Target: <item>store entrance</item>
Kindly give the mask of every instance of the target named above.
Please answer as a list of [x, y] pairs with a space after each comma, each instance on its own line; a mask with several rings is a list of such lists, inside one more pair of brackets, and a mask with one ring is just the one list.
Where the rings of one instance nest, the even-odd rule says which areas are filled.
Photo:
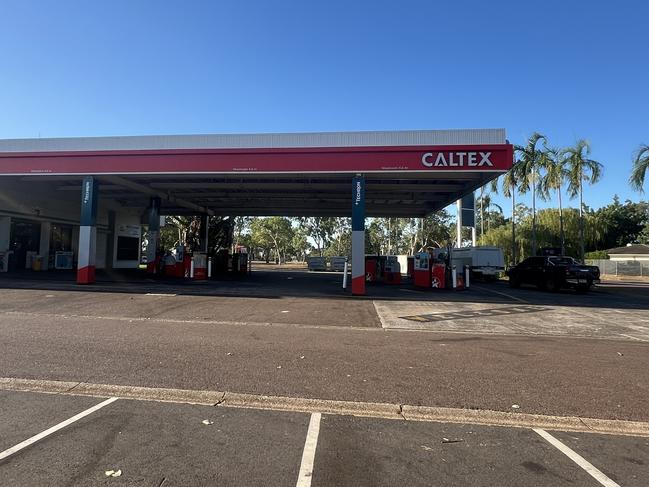
[[39, 254], [40, 246], [41, 223], [32, 221], [12, 218], [11, 222], [10, 237], [10, 250], [13, 251], [9, 259], [9, 271], [20, 270], [31, 268], [31, 264], [34, 257]]

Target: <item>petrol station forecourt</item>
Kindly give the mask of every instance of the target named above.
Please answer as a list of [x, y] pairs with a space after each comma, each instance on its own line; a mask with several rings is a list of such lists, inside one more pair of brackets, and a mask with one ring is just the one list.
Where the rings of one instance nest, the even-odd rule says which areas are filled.
[[[13, 485], [64, 484], [73, 476], [80, 485], [148, 480], [156, 484], [293, 485], [365, 485], [430, 485], [431, 478], [447, 485], [592, 485], [594, 475], [611, 485], [644, 485], [649, 429], [647, 391], [649, 285], [608, 282], [585, 296], [570, 292], [544, 293], [531, 288], [510, 289], [502, 282], [478, 282], [462, 293], [417, 287], [366, 285], [364, 223], [366, 217], [422, 217], [460, 199], [512, 167], [513, 153], [502, 129], [478, 130], [0, 140], [0, 253], [18, 229], [33, 253], [48, 254], [51, 241], [67, 230], [72, 250], [56, 256], [55, 262], [76, 266], [76, 280], [57, 279], [57, 269], [0, 273], [0, 475]], [[340, 287], [340, 273], [267, 268], [233, 280], [167, 280], [138, 269], [143, 225], [155, 231], [162, 215], [214, 216], [352, 216], [352, 296]], [[147, 277], [125, 282], [95, 281], [95, 269], [130, 269]]]
[[512, 168], [513, 146], [507, 142], [504, 129], [463, 130], [225, 135], [146, 136], [0, 140], [0, 188], [5, 196], [0, 207], [0, 252], [9, 250], [13, 220], [40, 224], [38, 244], [32, 238], [30, 251], [44, 256], [49, 253], [51, 225], [72, 225], [72, 260], [77, 262], [77, 283], [94, 283], [96, 268], [137, 268], [141, 236], [137, 229], [144, 223], [149, 227], [148, 259], [152, 262], [156, 254], [160, 215], [287, 216], [352, 216], [352, 294], [365, 295], [364, 242], [365, 217], [423, 217], [446, 206]]

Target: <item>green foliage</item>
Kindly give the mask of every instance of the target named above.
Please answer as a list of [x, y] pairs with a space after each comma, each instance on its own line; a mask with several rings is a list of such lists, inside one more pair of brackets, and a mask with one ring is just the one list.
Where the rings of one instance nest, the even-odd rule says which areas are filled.
[[[559, 222], [559, 211], [555, 209], [544, 209], [537, 212], [537, 236], [538, 248], [549, 247], [560, 247]], [[564, 229], [566, 237], [565, 250], [566, 255], [576, 256], [579, 252], [579, 215], [576, 209], [571, 208], [565, 210], [563, 215], [564, 221]], [[487, 232], [482, 240], [483, 245], [493, 245], [503, 248], [507, 262], [513, 263], [512, 254], [511, 225], [507, 224]], [[531, 252], [532, 226], [532, 215], [527, 215], [516, 223], [516, 250], [519, 261], [529, 256]], [[585, 214], [585, 239], [587, 248], [595, 249], [605, 236], [607, 228], [605, 222], [598, 218], [593, 211], [588, 210]]]
[[628, 200], [622, 204], [616, 194], [612, 204], [602, 207], [596, 211], [597, 217], [604, 222], [609, 230], [601, 243], [601, 248], [606, 249], [623, 246], [629, 243], [633, 243], [638, 241], [643, 231], [649, 223], [649, 202], [641, 202], [635, 203]]
[[328, 246], [323, 250], [323, 255], [328, 257], [339, 256], [351, 256], [351, 218], [335, 218], [334, 221], [332, 238]]
[[586, 140], [580, 139], [574, 147], [570, 147], [565, 150], [565, 154], [567, 158], [568, 172], [568, 192], [571, 197], [575, 197], [579, 195], [582, 186], [584, 182], [591, 184], [597, 183], [601, 177], [603, 169], [603, 165], [597, 161], [590, 159], [589, 157], [591, 149], [590, 145]]
[[603, 250], [596, 250], [598, 251], [593, 251], [585, 253], [585, 259], [592, 260], [604, 260], [609, 259], [609, 256], [607, 252]]
[[[202, 217], [198, 216], [166, 216], [166, 225], [160, 229], [160, 247], [165, 250], [169, 250], [179, 245], [184, 245], [191, 250], [202, 248], [201, 235]], [[208, 240], [210, 251], [217, 250], [222, 247], [229, 247], [231, 241], [232, 231], [232, 220], [228, 217], [212, 216], [209, 220], [209, 233]]]
[[287, 253], [293, 240], [294, 232], [291, 222], [288, 218], [280, 217], [254, 218], [250, 224], [252, 246], [262, 249], [264, 255], [267, 262], [271, 259], [270, 251], [273, 250], [273, 257], [277, 263], [286, 261]]
[[632, 172], [629, 179], [629, 183], [634, 190], [642, 192], [647, 172], [649, 169], [649, 145], [644, 144], [639, 147], [634, 158]]
[[526, 193], [531, 190], [535, 191], [539, 190], [540, 182], [538, 175], [539, 168], [543, 166], [544, 162], [545, 154], [544, 150], [536, 146], [541, 142], [546, 142], [547, 140], [545, 136], [539, 133], [535, 132], [529, 138], [526, 145], [515, 145], [513, 150], [518, 154], [519, 162], [512, 168], [512, 172], [517, 182], [517, 188], [519, 192]]
[[335, 230], [336, 222], [335, 224], [336, 218], [332, 217], [302, 217], [298, 219], [299, 225], [314, 242], [319, 255], [322, 256], [324, 250], [329, 244]]

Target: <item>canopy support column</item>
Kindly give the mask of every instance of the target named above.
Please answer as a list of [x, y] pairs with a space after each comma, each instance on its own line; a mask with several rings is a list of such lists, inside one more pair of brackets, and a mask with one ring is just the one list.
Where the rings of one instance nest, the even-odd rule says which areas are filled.
[[358, 175], [353, 178], [352, 199], [352, 295], [365, 295], [365, 179], [362, 175]]
[[96, 179], [91, 176], [83, 178], [81, 198], [81, 212], [79, 238], [78, 258], [77, 281], [78, 284], [90, 284], [95, 282], [96, 248], [96, 221], [98, 201], [98, 185]]

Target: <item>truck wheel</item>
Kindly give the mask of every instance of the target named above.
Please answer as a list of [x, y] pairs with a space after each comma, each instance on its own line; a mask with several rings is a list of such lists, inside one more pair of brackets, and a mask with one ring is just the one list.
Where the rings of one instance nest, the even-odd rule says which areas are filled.
[[544, 285], [545, 289], [550, 292], [556, 292], [558, 291], [560, 286], [558, 284], [556, 280], [552, 278], [548, 278], [545, 282]]

